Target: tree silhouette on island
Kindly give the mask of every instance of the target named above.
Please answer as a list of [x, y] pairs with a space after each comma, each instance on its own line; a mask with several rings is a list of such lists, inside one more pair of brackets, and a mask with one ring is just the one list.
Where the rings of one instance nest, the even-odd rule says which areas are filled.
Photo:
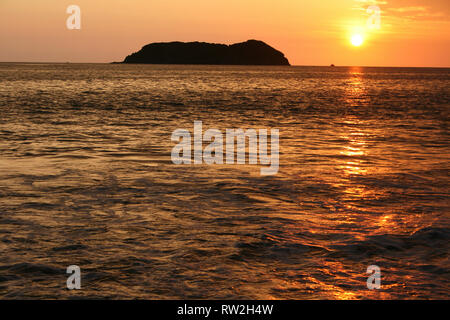
[[262, 41], [254, 40], [248, 40], [248, 41], [231, 45], [207, 43], [203, 42], [180, 42], [154, 43], [144, 46], [141, 50], [126, 57], [123, 63], [146, 64], [200, 64], [223, 65], [269, 65], [290, 66], [289, 62], [283, 53], [266, 44]]

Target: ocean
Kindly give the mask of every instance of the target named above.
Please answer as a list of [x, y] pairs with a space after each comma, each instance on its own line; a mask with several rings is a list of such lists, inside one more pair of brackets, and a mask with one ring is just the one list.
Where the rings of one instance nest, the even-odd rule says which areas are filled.
[[[450, 69], [341, 67], [293, 67], [0, 63], [0, 299], [98, 298], [135, 299], [450, 299], [449, 245], [450, 235], [449, 171], [450, 155]], [[273, 175], [260, 175], [260, 164], [173, 164], [171, 134], [178, 129], [193, 131], [194, 121], [202, 121], [204, 129], [279, 129], [279, 171]], [[81, 290], [66, 289], [67, 269], [72, 264], [81, 268]], [[379, 266], [382, 288], [373, 290], [367, 288], [368, 266]]]

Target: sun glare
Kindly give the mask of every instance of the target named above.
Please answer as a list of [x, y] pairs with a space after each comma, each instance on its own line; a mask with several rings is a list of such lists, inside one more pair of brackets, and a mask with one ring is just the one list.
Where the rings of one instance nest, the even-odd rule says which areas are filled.
[[364, 39], [362, 35], [360, 34], [356, 34], [351, 37], [351, 42], [353, 46], [358, 47], [362, 45], [364, 41]]

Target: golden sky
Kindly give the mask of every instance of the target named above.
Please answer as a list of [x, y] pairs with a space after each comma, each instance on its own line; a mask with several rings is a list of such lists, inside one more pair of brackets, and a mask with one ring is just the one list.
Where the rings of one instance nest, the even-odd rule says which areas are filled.
[[[435, 66], [450, 67], [450, 0], [269, 0], [150, 0], [0, 0], [0, 61], [61, 62], [101, 62], [122, 61], [126, 55], [138, 50], [147, 43], [173, 41], [202, 41], [228, 44], [253, 39], [263, 40], [285, 54], [293, 65], [330, 65], [395, 66]], [[69, 30], [66, 26], [67, 15], [66, 8], [73, 4], [81, 7], [81, 30]], [[370, 15], [366, 11], [370, 5], [377, 5], [381, 10], [380, 29], [369, 29], [366, 23]], [[362, 38], [363, 42], [359, 47], [352, 45], [351, 38], [356, 36]]]

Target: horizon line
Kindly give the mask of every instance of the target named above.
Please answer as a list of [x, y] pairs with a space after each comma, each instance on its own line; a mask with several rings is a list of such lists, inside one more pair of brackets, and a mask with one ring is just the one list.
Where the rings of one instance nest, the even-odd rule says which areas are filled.
[[[442, 69], [450, 69], [450, 66], [387, 66], [353, 65], [333, 65], [335, 66], [327, 65], [304, 65], [300, 64], [296, 65], [292, 64], [290, 66], [270, 65], [216, 65], [219, 66], [238, 66], [261, 67], [311, 67], [333, 67], [337, 68], [341, 67], [350, 67], [373, 68], [419, 68]], [[112, 64], [141, 65], [185, 65], [200, 66], [204, 65], [213, 66], [216, 64], [166, 64], [126, 63], [113, 61], [109, 62], [89, 62], [51, 61], [0, 61], [0, 64], [14, 63], [33, 64]]]

